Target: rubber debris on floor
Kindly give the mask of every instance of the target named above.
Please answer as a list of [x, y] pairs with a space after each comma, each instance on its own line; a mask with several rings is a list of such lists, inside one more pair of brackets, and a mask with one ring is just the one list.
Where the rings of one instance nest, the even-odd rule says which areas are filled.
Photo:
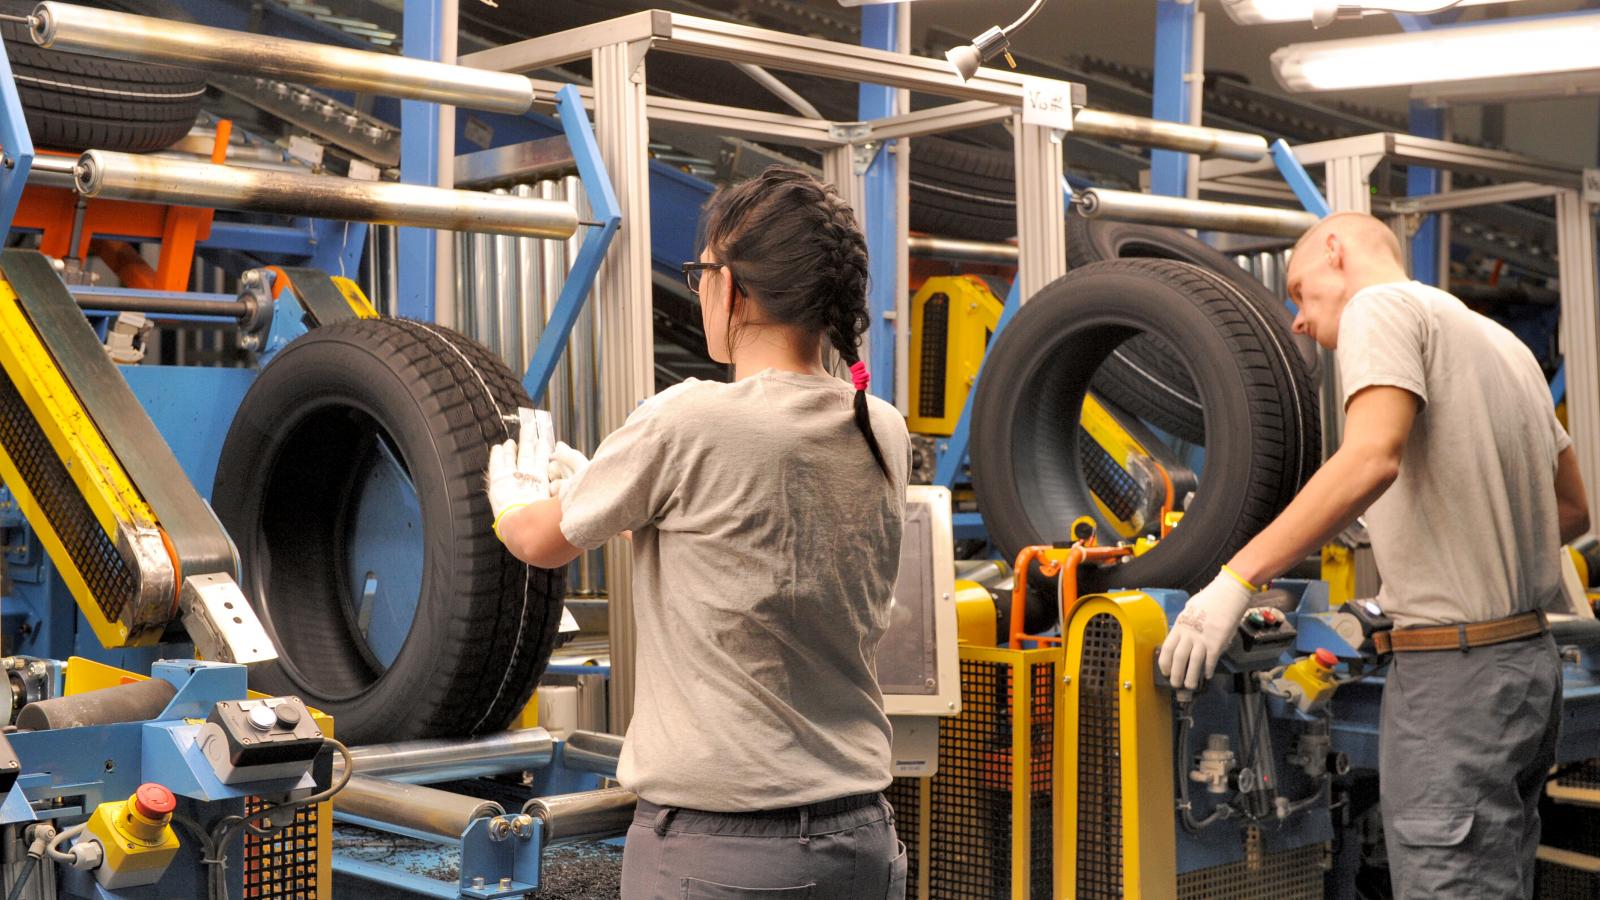
[[[552, 900], [612, 900], [620, 896], [621, 845], [604, 842], [587, 842], [547, 850], [544, 857], [540, 890], [528, 896]], [[452, 847], [341, 824], [336, 827], [333, 843], [336, 855], [390, 867], [440, 882], [453, 883], [459, 879], [459, 851]], [[389, 885], [383, 885], [343, 875], [335, 875], [334, 898], [362, 898], [366, 900], [410, 900], [421, 895]]]

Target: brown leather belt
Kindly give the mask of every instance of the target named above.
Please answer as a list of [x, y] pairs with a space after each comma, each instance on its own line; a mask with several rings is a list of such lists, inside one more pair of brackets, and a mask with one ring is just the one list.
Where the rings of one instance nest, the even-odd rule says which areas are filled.
[[1377, 632], [1373, 634], [1373, 643], [1379, 653], [1457, 650], [1463, 652], [1475, 647], [1489, 646], [1537, 636], [1549, 630], [1545, 612], [1537, 610], [1481, 623], [1422, 627]]

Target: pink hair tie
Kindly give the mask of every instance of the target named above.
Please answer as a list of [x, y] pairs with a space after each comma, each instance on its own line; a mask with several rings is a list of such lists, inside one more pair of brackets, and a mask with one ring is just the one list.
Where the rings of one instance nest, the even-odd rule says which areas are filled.
[[867, 366], [864, 362], [859, 361], [854, 363], [850, 367], [850, 371], [854, 388], [858, 391], [864, 391], [868, 388], [870, 381], [870, 376]]

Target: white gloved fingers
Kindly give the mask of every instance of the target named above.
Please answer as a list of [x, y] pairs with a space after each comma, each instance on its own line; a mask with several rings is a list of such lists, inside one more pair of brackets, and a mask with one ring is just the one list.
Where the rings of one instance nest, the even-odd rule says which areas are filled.
[[1206, 651], [1204, 674], [1207, 680], [1213, 677], [1218, 666], [1222, 655], [1222, 650], [1212, 651], [1208, 645]]
[[564, 442], [558, 442], [555, 447], [551, 458], [559, 463], [570, 473], [575, 473], [587, 467], [589, 460], [584, 454]]
[[1187, 663], [1183, 685], [1191, 690], [1198, 690], [1204, 683], [1215, 666], [1214, 662], [1208, 663], [1208, 652], [1206, 640], [1197, 638], [1191, 641], [1191, 650]]
[[1196, 649], [1196, 642], [1193, 635], [1180, 631], [1174, 650], [1171, 671], [1169, 675], [1169, 682], [1174, 689], [1195, 686], [1188, 683], [1196, 669], [1194, 656]]
[[1174, 629], [1168, 633], [1160, 649], [1158, 657], [1158, 666], [1162, 674], [1170, 679], [1179, 637], [1178, 631]]
[[508, 444], [495, 444], [490, 447], [487, 472], [489, 480], [492, 481], [506, 473], [511, 467], [509, 463]]

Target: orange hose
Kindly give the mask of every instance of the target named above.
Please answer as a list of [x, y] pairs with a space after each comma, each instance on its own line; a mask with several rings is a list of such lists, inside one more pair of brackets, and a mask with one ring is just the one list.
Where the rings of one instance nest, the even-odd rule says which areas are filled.
[[1165, 485], [1165, 500], [1161, 508], [1158, 526], [1158, 531], [1161, 538], [1166, 538], [1171, 530], [1168, 524], [1168, 518], [1174, 507], [1175, 500], [1174, 493], [1174, 487], [1170, 475], [1163, 466], [1157, 465], [1157, 469], [1161, 476]]
[[1064, 629], [1071, 607], [1077, 603], [1077, 569], [1084, 562], [1101, 562], [1128, 556], [1132, 551], [1127, 547], [1099, 547], [1074, 544], [1064, 561], [1047, 559], [1045, 554], [1057, 548], [1041, 545], [1028, 546], [1019, 552], [1014, 573], [1014, 582], [1008, 644], [1011, 649], [1021, 649], [1024, 639], [1044, 643], [1063, 643], [1063, 637], [1027, 635], [1024, 627], [1029, 566], [1034, 560], [1038, 559], [1040, 572], [1047, 577], [1062, 576], [1060, 621]]

